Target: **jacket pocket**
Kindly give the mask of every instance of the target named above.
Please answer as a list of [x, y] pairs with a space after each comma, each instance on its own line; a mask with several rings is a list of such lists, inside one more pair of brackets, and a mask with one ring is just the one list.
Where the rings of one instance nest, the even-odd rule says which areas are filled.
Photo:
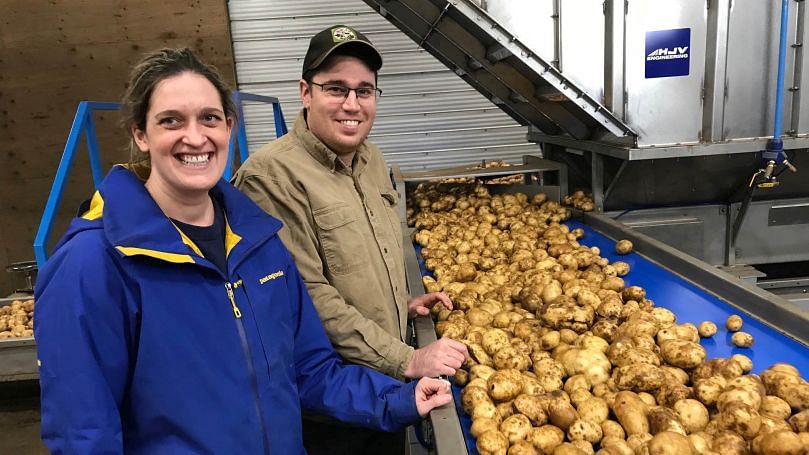
[[346, 205], [336, 205], [313, 211], [313, 217], [318, 229], [318, 234], [326, 265], [331, 273], [340, 275], [354, 272], [361, 269], [367, 265], [366, 248], [364, 241], [372, 237], [362, 231], [359, 215]]

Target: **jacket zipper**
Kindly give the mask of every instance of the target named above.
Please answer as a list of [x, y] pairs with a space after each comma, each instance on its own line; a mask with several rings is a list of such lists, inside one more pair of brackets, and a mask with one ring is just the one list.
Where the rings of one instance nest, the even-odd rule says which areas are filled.
[[263, 414], [260, 407], [257, 377], [254, 366], [251, 351], [247, 339], [242, 319], [242, 315], [235, 301], [232, 283], [226, 281], [225, 285], [226, 291], [234, 314], [243, 352], [246, 358], [248, 370], [251, 378], [251, 386], [253, 394], [255, 409], [258, 415], [260, 423], [264, 446], [264, 453], [269, 455], [269, 439]]

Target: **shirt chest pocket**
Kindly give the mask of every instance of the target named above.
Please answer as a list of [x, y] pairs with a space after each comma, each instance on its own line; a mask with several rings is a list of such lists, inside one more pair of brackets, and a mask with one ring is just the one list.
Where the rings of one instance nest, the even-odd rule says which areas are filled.
[[385, 215], [391, 227], [392, 232], [397, 245], [401, 248], [402, 246], [401, 220], [399, 214], [399, 206], [398, 202], [399, 198], [399, 194], [393, 190], [388, 191], [382, 190], [381, 193], [382, 202], [384, 207]]
[[358, 214], [346, 205], [336, 205], [313, 211], [313, 217], [318, 229], [318, 235], [325, 264], [330, 272], [337, 275], [348, 274], [360, 270], [368, 264], [367, 251], [365, 242], [373, 239], [373, 235], [364, 228], [365, 224]]

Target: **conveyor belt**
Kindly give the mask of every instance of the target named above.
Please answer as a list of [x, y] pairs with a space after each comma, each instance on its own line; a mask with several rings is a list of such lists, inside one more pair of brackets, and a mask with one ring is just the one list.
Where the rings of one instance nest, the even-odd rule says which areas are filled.
[[[729, 289], [711, 289], [711, 293], [697, 286], [690, 281], [644, 256], [635, 252], [625, 255], [617, 255], [614, 249], [615, 241], [597, 231], [591, 226], [578, 221], [567, 221], [570, 229], [583, 228], [586, 233], [580, 241], [583, 245], [600, 247], [601, 255], [611, 262], [622, 260], [630, 265], [632, 271], [624, 278], [627, 285], [638, 285], [645, 288], [650, 299], [654, 300], [657, 306], [667, 308], [674, 312], [679, 323], [690, 322], [696, 324], [706, 320], [714, 321], [719, 329], [715, 337], [700, 340], [707, 352], [708, 358], [727, 357], [737, 353], [747, 355], [753, 362], [753, 372], [757, 373], [777, 362], [788, 362], [797, 367], [803, 377], [809, 376], [809, 347], [782, 333], [774, 327], [739, 309], [749, 302], [735, 302], [735, 307], [721, 298]], [[724, 327], [725, 319], [732, 314], [740, 314], [744, 320], [743, 331], [752, 334], [756, 342], [752, 348], [737, 348], [730, 341], [730, 334]], [[471, 419], [460, 408], [459, 387], [453, 387], [456, 408], [468, 453], [472, 455], [478, 455], [470, 431]], [[642, 246], [652, 242], [653, 250], [667, 248], [630, 231], [625, 237]], [[428, 275], [420, 255], [420, 247], [415, 245], [420, 273]], [[589, 216], [587, 220], [605, 223], [607, 227], [612, 227], [608, 222]], [[762, 296], [751, 289], [750, 301]], [[728, 278], [729, 287], [737, 285], [732, 278]], [[735, 295], [742, 291], [734, 289]], [[435, 439], [442, 436], [436, 432]], [[715, 273], [712, 269], [705, 273]]]
[[[734, 354], [744, 354], [753, 360], [753, 372], [758, 373], [777, 362], [787, 362], [796, 366], [803, 377], [809, 377], [809, 348], [786, 336], [769, 326], [747, 314], [743, 314], [724, 301], [636, 253], [623, 256], [617, 255], [614, 250], [614, 241], [599, 233], [581, 222], [572, 221], [567, 223], [571, 228], [583, 228], [586, 234], [579, 242], [588, 246], [598, 246], [601, 250], [601, 255], [611, 262], [622, 260], [630, 265], [632, 271], [624, 278], [627, 285], [636, 285], [644, 287], [647, 292], [647, 297], [655, 301], [656, 305], [673, 311], [677, 317], [678, 323], [692, 322], [696, 325], [705, 320], [716, 322], [719, 330], [714, 337], [700, 340], [709, 358], [728, 357]], [[730, 342], [731, 334], [724, 327], [725, 320], [732, 314], [740, 314], [744, 321], [743, 331], [750, 333], [756, 339], [753, 348], [737, 348]]]

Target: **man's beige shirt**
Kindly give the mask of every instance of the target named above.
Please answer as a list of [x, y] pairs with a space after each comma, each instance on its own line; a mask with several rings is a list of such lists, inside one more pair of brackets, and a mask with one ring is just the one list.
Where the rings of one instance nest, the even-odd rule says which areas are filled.
[[404, 343], [407, 327], [407, 301], [400, 220], [398, 214], [398, 195], [392, 186], [382, 154], [373, 144], [364, 140], [355, 155], [353, 169], [343, 165], [336, 155], [309, 130], [301, 112], [290, 133], [262, 147], [245, 162], [234, 176], [234, 184], [267, 212], [285, 222], [280, 235], [293, 256], [334, 347], [348, 362], [369, 366], [388, 375], [401, 378], [414, 349]]

